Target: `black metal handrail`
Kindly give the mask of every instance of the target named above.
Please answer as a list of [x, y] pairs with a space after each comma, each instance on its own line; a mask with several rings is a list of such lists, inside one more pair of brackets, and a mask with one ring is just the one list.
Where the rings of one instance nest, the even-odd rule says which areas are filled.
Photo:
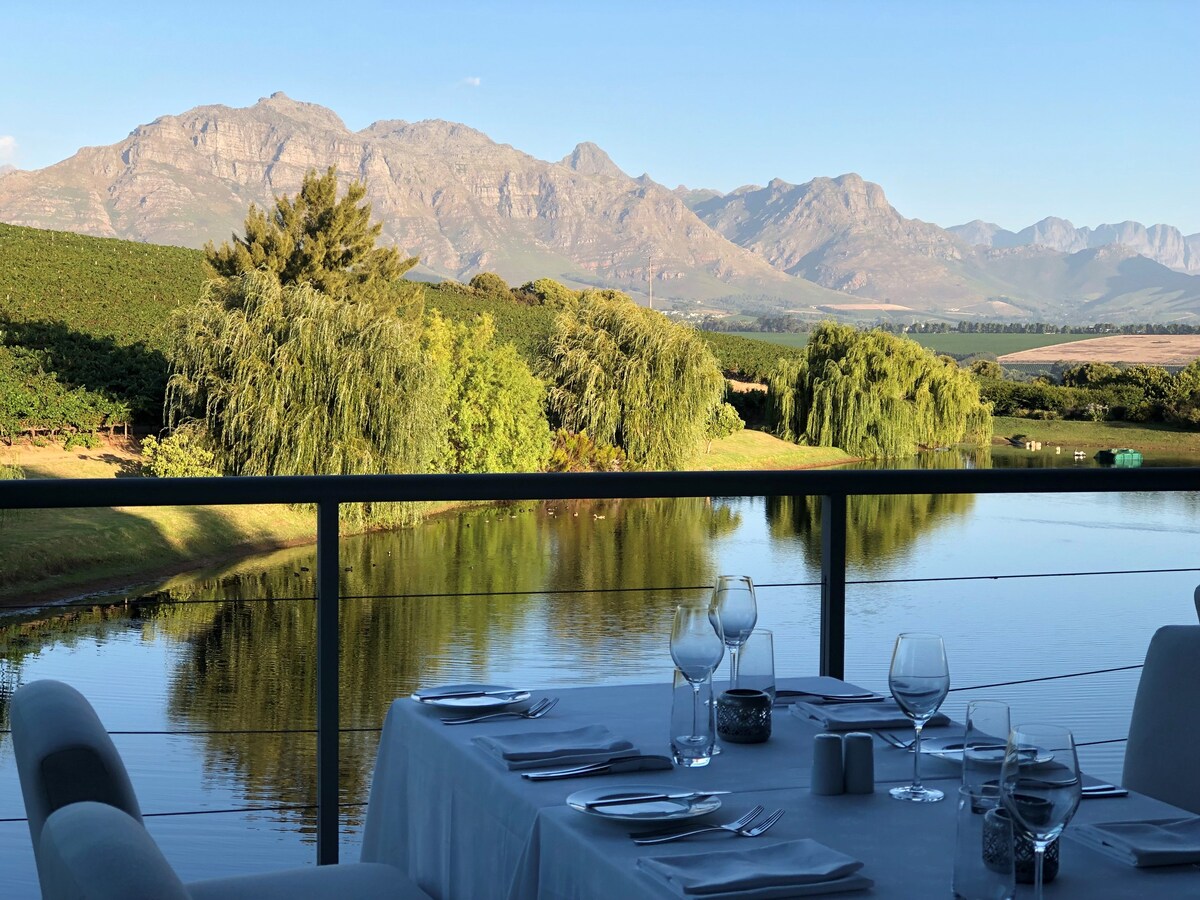
[[317, 509], [317, 853], [319, 865], [338, 862], [338, 674], [339, 506], [344, 503], [395, 501], [473, 501], [735, 496], [821, 496], [822, 554], [820, 673], [841, 677], [844, 673], [847, 497], [854, 495], [900, 494], [1200, 491], [1200, 468], [1103, 469], [825, 470], [722, 472], [316, 476], [147, 479], [16, 480], [0, 482], [0, 509], [271, 504], [315, 504]]

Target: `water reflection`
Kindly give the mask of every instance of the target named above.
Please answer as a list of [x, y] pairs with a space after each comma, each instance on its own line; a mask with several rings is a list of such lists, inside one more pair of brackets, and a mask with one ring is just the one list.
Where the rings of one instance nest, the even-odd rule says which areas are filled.
[[[878, 572], [893, 565], [922, 535], [960, 520], [971, 512], [975, 501], [974, 494], [939, 494], [935, 495], [874, 495], [852, 496], [847, 499], [846, 554], [848, 567], [867, 572]], [[821, 498], [812, 496], [782, 496], [767, 498], [766, 513], [771, 535], [774, 540], [792, 542], [799, 547], [810, 567], [820, 570], [821, 561]], [[986, 468], [991, 466], [990, 447], [922, 453], [904, 463], [910, 468], [931, 469]], [[860, 467], [875, 467], [870, 462]]]

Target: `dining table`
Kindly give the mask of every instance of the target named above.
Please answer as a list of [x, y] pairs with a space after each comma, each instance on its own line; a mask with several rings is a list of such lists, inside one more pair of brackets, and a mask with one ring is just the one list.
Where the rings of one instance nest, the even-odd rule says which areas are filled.
[[[922, 777], [947, 795], [942, 802], [916, 803], [893, 799], [886, 789], [912, 780], [913, 754], [875, 736], [873, 793], [826, 795], [811, 791], [814, 739], [824, 727], [780, 704], [773, 709], [770, 739], [758, 744], [724, 743], [709, 765], [533, 782], [481, 745], [477, 738], [558, 732], [601, 724], [642, 753], [669, 755], [670, 684], [637, 684], [534, 691], [532, 697], [557, 696], [555, 708], [538, 719], [503, 718], [449, 726], [446, 712], [406, 697], [393, 701], [383, 727], [364, 826], [362, 860], [397, 865], [432, 896], [444, 900], [602, 900], [613, 897], [670, 900], [684, 895], [646, 870], [644, 860], [693, 855], [715, 858], [720, 854], [808, 838], [864, 863], [860, 872], [873, 886], [847, 895], [906, 900], [952, 896], [959, 761], [922, 753]], [[1058, 876], [1046, 888], [1046, 899], [1200, 898], [1200, 867], [1183, 865], [1137, 868], [1071, 839], [1071, 829], [1082, 823], [1180, 818], [1192, 815], [1158, 800], [1132, 792], [1121, 797], [1085, 798], [1061, 839]], [[721, 832], [660, 845], [635, 845], [630, 822], [583, 813], [565, 803], [568, 796], [584, 788], [660, 784], [674, 791], [722, 791], [721, 808], [698, 821], [726, 822], [757, 805], [785, 812], [776, 825], [760, 837], [748, 838]], [[848, 692], [862, 689], [824, 676], [779, 679], [780, 691]], [[961, 724], [951, 723], [924, 730], [932, 738], [963, 733]], [[896, 727], [882, 733], [911, 738], [912, 730]], [[1016, 897], [1032, 896], [1032, 887], [1018, 884]]]

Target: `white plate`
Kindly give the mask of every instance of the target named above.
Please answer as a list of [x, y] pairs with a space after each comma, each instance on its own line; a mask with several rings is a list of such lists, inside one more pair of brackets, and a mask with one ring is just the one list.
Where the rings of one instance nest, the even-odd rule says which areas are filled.
[[[962, 737], [948, 737], [946, 738], [928, 738], [922, 740], [922, 753], [931, 755], [946, 760], [961, 762], [963, 758]], [[998, 747], [996, 751], [988, 757], [981, 757], [979, 761], [985, 764], [992, 763], [998, 768], [1003, 764], [1005, 753], [1005, 747]], [[1027, 749], [1032, 752], [1036, 749], [1035, 764], [1043, 764], [1054, 759], [1053, 754], [1045, 750], [1031, 747]]]
[[720, 797], [702, 796], [688, 800], [666, 800], [624, 803], [619, 805], [590, 807], [585, 804], [599, 800], [685, 792], [688, 788], [678, 785], [637, 784], [633, 785], [619, 785], [581, 790], [567, 796], [566, 802], [572, 809], [601, 817], [629, 822], [652, 822], [686, 820], [712, 813], [721, 807]]
[[[444, 709], [482, 711], [505, 708], [529, 699], [531, 692], [504, 686], [474, 683], [465, 683], [419, 689], [411, 694], [411, 699], [420, 703]], [[438, 695], [460, 693], [470, 691], [509, 692], [501, 696], [455, 697], [443, 697]]]

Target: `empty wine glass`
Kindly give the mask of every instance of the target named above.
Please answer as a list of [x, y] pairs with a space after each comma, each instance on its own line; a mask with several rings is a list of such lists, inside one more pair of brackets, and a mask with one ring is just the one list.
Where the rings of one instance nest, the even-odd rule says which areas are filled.
[[1017, 828], [1029, 837], [1035, 852], [1034, 884], [1036, 900], [1042, 899], [1044, 856], [1046, 849], [1061, 833], [1076, 811], [1081, 798], [1081, 786], [1076, 749], [1071, 731], [1056, 725], [1029, 724], [1015, 726], [1009, 734], [1001, 776], [1001, 799]]
[[752, 632], [757, 621], [757, 607], [751, 578], [747, 576], [718, 576], [713, 592], [708, 614], [714, 628], [723, 634], [725, 646], [729, 649], [730, 661], [730, 690], [739, 687], [738, 680], [739, 651]]
[[676, 609], [670, 641], [670, 652], [675, 665], [693, 689], [693, 720], [692, 735], [697, 735], [698, 709], [701, 686], [719, 665], [724, 654], [725, 643], [719, 621], [713, 622], [704, 607], [679, 605]]
[[924, 633], [901, 633], [896, 640], [889, 673], [889, 687], [894, 698], [904, 713], [913, 721], [915, 729], [913, 782], [910, 786], [893, 788], [890, 793], [894, 798], [919, 802], [941, 801], [944, 796], [942, 791], [923, 787], [920, 776], [921, 736], [923, 727], [936, 712], [947, 695], [949, 687], [949, 676], [943, 641], [940, 635]]

